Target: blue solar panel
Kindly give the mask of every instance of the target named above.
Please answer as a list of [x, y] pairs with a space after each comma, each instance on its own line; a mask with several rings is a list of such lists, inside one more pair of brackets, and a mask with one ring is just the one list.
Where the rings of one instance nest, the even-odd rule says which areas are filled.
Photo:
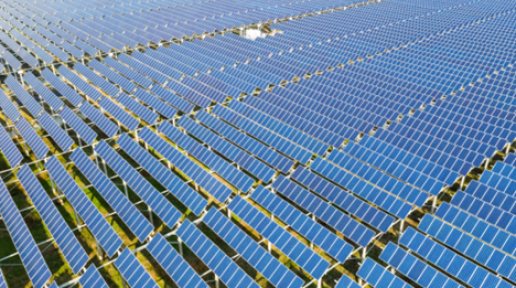
[[178, 252], [177, 253], [161, 234], [157, 233], [153, 238], [147, 247], [147, 249], [160, 265], [179, 287], [183, 288], [194, 287], [196, 288], [209, 287], [195, 271], [181, 256]]
[[[57, 70], [61, 75], [74, 85], [77, 89], [81, 90], [84, 94], [85, 95], [90, 98], [94, 101], [96, 101], [102, 97], [102, 94], [85, 81], [78, 75], [73, 72], [64, 65], [61, 65]], [[80, 71], [77, 72], [81, 73]]]
[[169, 119], [170, 119], [174, 118], [178, 111], [178, 110], [172, 107], [157, 97], [147, 92], [142, 89], [138, 89], [133, 95], [138, 99], [149, 106], [160, 114]]
[[136, 257], [131, 252], [127, 247], [116, 260], [114, 263], [127, 283], [132, 287], [160, 288], [159, 287]]
[[14, 77], [10, 75], [4, 81], [14, 93], [16, 96], [30, 112], [34, 118], [38, 117], [43, 111], [43, 109], [31, 95], [22, 87]]
[[96, 139], [97, 135], [84, 121], [71, 111], [68, 107], [64, 107], [59, 114], [67, 125], [69, 125], [78, 135], [80, 137], [89, 144]]
[[147, 127], [145, 127], [139, 132], [138, 136], [147, 143], [176, 167], [184, 173], [196, 183], [210, 194], [221, 203], [224, 203], [232, 193], [230, 189], [220, 182], [214, 177], [176, 149]]
[[[495, 287], [513, 287], [509, 283], [502, 280], [487, 271], [487, 270], [468, 260], [451, 250], [442, 246], [431, 239], [426, 237], [422, 234], [409, 227], [404, 233], [400, 240], [400, 243], [426, 259], [445, 271], [473, 287], [482, 287], [486, 280]], [[439, 239], [445, 239], [449, 236], [451, 241], [459, 241], [458, 236], [456, 239], [457, 234], [442, 236], [453, 229], [446, 230], [448, 226], [441, 226], [442, 229], [438, 235]], [[474, 249], [478, 249], [480, 263], [484, 264], [487, 261], [482, 261], [482, 256], [487, 250], [483, 248], [479, 249], [474, 245]], [[495, 265], [500, 265], [504, 257], [499, 253], [491, 257], [500, 257], [490, 261], [494, 262], [499, 262]], [[494, 249], [490, 249], [489, 253], [486, 258], [487, 260]], [[434, 226], [430, 229], [435, 231]]]
[[[446, 287], [457, 288], [462, 287], [455, 281], [427, 264], [391, 242], [389, 242], [380, 256], [382, 260], [420, 285], [424, 287]], [[463, 272], [470, 275], [474, 267]], [[375, 281], [373, 277], [370, 281]], [[439, 254], [435, 255], [439, 257]], [[446, 260], [452, 260], [450, 258]]]
[[217, 275], [228, 288], [245, 287], [261, 287], [255, 282], [238, 266], [227, 256], [207, 237], [186, 218], [176, 233], [189, 248]]
[[277, 287], [301, 287], [304, 281], [298, 277], [251, 238], [247, 235], [221, 213], [212, 207], [203, 219], [203, 220], [213, 231], [227, 243], [263, 275], [272, 284]]
[[140, 164], [144, 169], [164, 186], [169, 191], [195, 214], [198, 215], [202, 212], [208, 203], [204, 198], [197, 193], [154, 157], [125, 134], [124, 134], [118, 139], [117, 143], [129, 156]]
[[62, 95], [74, 106], [76, 107], [81, 103], [82, 103], [84, 99], [80, 96], [72, 89], [60, 80], [48, 69], [44, 69], [41, 73], [42, 76]]
[[[347, 192], [319, 176], [302, 167], [298, 167], [291, 175], [291, 178], [301, 184], [345, 210], [361, 219], [363, 221], [375, 227], [381, 231], [386, 233], [396, 219], [377, 209], [373, 206]], [[400, 205], [405, 205], [409, 206], [409, 204], [404, 203], [399, 199], [393, 200]], [[382, 208], [386, 206], [381, 206]]]
[[347, 276], [345, 275], [343, 275], [337, 283], [335, 287], [336, 288], [360, 288], [361, 286], [359, 285]]
[[144, 106], [134, 99], [130, 97], [126, 94], [122, 93], [117, 97], [117, 101], [134, 113], [137, 116], [141, 119], [150, 124], [152, 124], [156, 123], [159, 118], [159, 115], [155, 113], [151, 110], [148, 108]]
[[88, 62], [88, 66], [89, 66], [105, 76], [110, 80], [117, 84], [125, 90], [130, 93], [134, 91], [135, 90], [137, 86], [129, 80], [99, 62], [94, 59], [93, 59]]
[[273, 184], [272, 188], [285, 196], [313, 214], [317, 217], [361, 246], [366, 247], [375, 236], [375, 232], [329, 204], [323, 201], [281, 175]]
[[184, 116], [176, 123], [180, 126], [186, 130], [186, 131], [210, 146], [229, 159], [237, 164], [242, 168], [254, 175], [265, 183], [268, 183], [276, 173], [276, 171], [255, 159], [244, 151], [223, 139], [194, 121], [190, 118]]
[[106, 162], [108, 166], [115, 171], [152, 210], [170, 227], [174, 227], [182, 215], [174, 206], [139, 173], [114, 150], [103, 140], [96, 146], [95, 150]]
[[131, 69], [110, 57], [106, 57], [103, 62], [114, 69], [121, 74], [125, 76], [141, 86], [145, 88], [149, 88], [153, 83], [154, 82], [147, 78], [143, 75]]
[[246, 133], [256, 138], [286, 155], [291, 158], [301, 163], [305, 164], [309, 161], [313, 154], [311, 152], [279, 135], [256, 123], [244, 117], [221, 105], [216, 105], [212, 112], [215, 116], [219, 117], [230, 124], [242, 130]]
[[243, 173], [214, 153], [201, 145], [201, 144], [185, 134], [180, 132], [180, 130], [167, 122], [165, 122], [160, 125], [159, 130], [161, 132], [167, 137], [185, 150], [198, 160], [217, 173], [241, 191], [246, 192], [251, 188], [255, 181], [251, 178]]
[[24, 189], [29, 196], [35, 207], [41, 216], [46, 226], [49, 230], [65, 258], [71, 267], [74, 274], [78, 274], [80, 271], [86, 264], [89, 259], [87, 254], [79, 242], [75, 237], [72, 231], [67, 225], [65, 221], [49, 196], [43, 188], [38, 180], [33, 173], [29, 166], [25, 165], [20, 170], [17, 175]]
[[59, 111], [64, 105], [64, 103], [52, 92], [38, 79], [31, 73], [26, 73], [23, 77], [26, 82], [34, 89], [43, 100], [51, 106], [54, 111]]
[[359, 178], [356, 176], [320, 158], [316, 158], [310, 167], [313, 171], [318, 173], [332, 181], [351, 191], [361, 197], [381, 207], [392, 214], [404, 219], [408, 215], [412, 208], [412, 205], [404, 202], [392, 195], [372, 185], [371, 183]]
[[104, 97], [98, 102], [99, 106], [107, 112], [128, 129], [131, 131], [135, 130], [139, 125], [140, 122], [134, 117], [127, 112], [122, 108], [107, 97]]
[[109, 287], [98, 271], [95, 265], [90, 265], [90, 266], [86, 271], [81, 277], [79, 282], [82, 287], [85, 288], [107, 288]]
[[50, 278], [52, 274], [45, 262], [39, 249], [23, 219], [22, 215], [18, 210], [16, 205], [3, 182], [0, 185], [0, 214], [3, 220], [21, 258], [25, 268], [34, 287], [42, 287]]
[[[119, 91], [119, 89], [109, 82], [101, 77], [83, 64], [81, 63], [77, 63], [74, 65], [74, 69], [79, 73], [85, 77], [91, 82], [112, 97], [116, 97]], [[99, 100], [89, 95], [87, 96], [91, 98], [95, 101]]]
[[109, 137], [112, 137], [118, 132], [119, 128], [105, 116], [95, 108], [88, 103], [85, 103], [78, 109], [89, 119]]
[[11, 122], [14, 123], [20, 118], [21, 118], [21, 114], [17, 107], [11, 102], [10, 98], [1, 91], [0, 92], [0, 106]]
[[96, 239], [110, 257], [114, 255], [123, 242], [111, 227], [103, 216], [66, 170], [55, 156], [53, 156], [46, 162], [45, 166], [51, 177], [82, 219], [89, 228]]
[[320, 279], [330, 264], [295, 237], [289, 234], [285, 229], [237, 195], [228, 205], [228, 209], [234, 213], [275, 246], [313, 277], [316, 279]]
[[340, 262], [345, 262], [353, 250], [355, 248], [344, 241], [313, 219], [304, 214], [295, 207], [288, 203], [262, 186], [258, 186], [251, 196], [252, 199], [287, 224], [314, 244], [318, 246], [327, 253]]
[[38, 159], [42, 159], [45, 157], [50, 149], [44, 142], [36, 132], [25, 118], [21, 118], [15, 125], [18, 131], [19, 131], [23, 138], [34, 152]]
[[[413, 287], [394, 275], [385, 268], [381, 266], [374, 261], [370, 258], [367, 258], [358, 271], [356, 275], [365, 280], [374, 287], [399, 288], [408, 288]], [[377, 286], [378, 283], [381, 286]], [[352, 284], [351, 287], [355, 287]], [[342, 287], [348, 287], [347, 285]], [[443, 287], [441, 286], [435, 286], [438, 287]]]
[[169, 80], [168, 76], [144, 64], [125, 54], [120, 54], [118, 58], [119, 61], [124, 63], [137, 71], [142, 74], [146, 76], [163, 85], [164, 84]]
[[59, 126], [54, 119], [45, 112], [38, 118], [38, 122], [40, 123], [44, 130], [48, 132], [52, 138], [63, 151], [67, 151], [74, 143], [71, 137]]
[[95, 188], [104, 198], [137, 237], [142, 242], [148, 237], [153, 230], [152, 226], [149, 222], [128, 199], [121, 192], [109, 179], [88, 157], [82, 150], [75, 150], [75, 151], [70, 158], [80, 170], [94, 186]]
[[5, 279], [1, 270], [0, 271], [0, 288], [8, 288], [6, 283], [5, 280]]
[[248, 136], [206, 112], [201, 109], [194, 117], [202, 123], [215, 131], [225, 138], [253, 154], [267, 163], [284, 173], [287, 173], [294, 164], [294, 162], [275, 151], [262, 144], [253, 138]]
[[161, 99], [165, 102], [182, 111], [185, 113], [188, 113], [192, 111], [195, 106], [195, 105], [185, 100], [169, 90], [166, 89], [159, 85], [154, 85], [149, 91]]

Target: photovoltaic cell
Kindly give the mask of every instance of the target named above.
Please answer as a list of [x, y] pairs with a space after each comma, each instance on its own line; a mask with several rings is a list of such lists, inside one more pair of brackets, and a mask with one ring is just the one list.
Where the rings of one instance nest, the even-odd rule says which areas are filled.
[[148, 237], [153, 230], [153, 226], [149, 222], [141, 213], [121, 192], [109, 179], [88, 157], [82, 150], [75, 150], [75, 151], [70, 158], [79, 169], [95, 187], [95, 188], [104, 198], [137, 237], [142, 242]]
[[38, 117], [43, 111], [43, 109], [31, 95], [22, 87], [14, 77], [10, 75], [4, 81], [14, 93], [16, 96], [30, 112], [34, 118]]
[[71, 137], [58, 125], [54, 119], [45, 112], [38, 118], [38, 122], [40, 123], [44, 130], [48, 132], [52, 138], [63, 151], [67, 151], [74, 143]]
[[80, 118], [67, 107], [64, 107], [59, 114], [63, 118], [64, 122], [72, 128], [78, 135], [80, 137], [89, 144], [96, 139], [97, 135], [81, 118]]
[[182, 215], [171, 203], [142, 176], [137, 171], [103, 140], [96, 146], [95, 150], [106, 162], [108, 166], [115, 171], [150, 208], [154, 212], [160, 217], [167, 226], [174, 227]]
[[17, 175], [24, 189], [29, 196], [57, 244], [64, 256], [64, 257], [71, 267], [74, 274], [78, 274], [80, 271], [86, 264], [89, 259], [87, 254], [75, 236], [54, 204], [49, 196], [43, 188], [38, 180], [33, 173], [29, 166], [25, 165], [20, 170]]
[[21, 258], [25, 268], [34, 287], [42, 287], [49, 280], [52, 275], [39, 249], [23, 219], [22, 215], [19, 211], [15, 203], [2, 180], [0, 184], [0, 214], [3, 220]]
[[196, 288], [209, 287], [195, 271], [165, 239], [162, 235], [158, 233], [153, 238], [147, 247], [147, 249], [160, 265], [174, 281], [179, 287], [184, 288], [194, 287]]
[[104, 217], [98, 210], [88, 197], [78, 185], [55, 156], [53, 156], [44, 164], [52, 179], [56, 182], [57, 186], [74, 208], [77, 213], [88, 227], [96, 239], [106, 252], [109, 257], [112, 257], [123, 243], [120, 238]]
[[238, 266], [227, 256], [207, 237], [187, 219], [182, 224], [177, 231], [177, 234], [186, 245], [217, 275], [228, 288], [244, 287], [253, 288], [258, 288], [259, 286]]
[[109, 288], [105, 281], [100, 274], [95, 266], [96, 265], [91, 265], [81, 277], [79, 282], [82, 287], [85, 288]]
[[114, 263], [127, 283], [132, 287], [159, 288], [159, 287], [135, 256], [131, 252], [127, 247], [116, 260]]
[[214, 177], [190, 159], [184, 155], [178, 150], [174, 148], [162, 138], [153, 132], [147, 126], [139, 132], [138, 136], [152, 147], [159, 153], [162, 155], [176, 167], [185, 173], [187, 177], [192, 179], [221, 203], [224, 203], [232, 193], [230, 189], [220, 182]]
[[95, 108], [88, 103], [85, 103], [78, 109], [89, 119], [109, 137], [113, 137], [119, 129], [115, 124]]
[[21, 118], [15, 125], [18, 131], [19, 131], [23, 138], [34, 152], [39, 159], [43, 159], [47, 154], [50, 149], [49, 148], [40, 137], [25, 118]]
[[180, 179], [170, 170], [134, 141], [126, 134], [124, 134], [118, 139], [117, 143], [121, 148], [144, 169], [164, 186], [169, 191], [196, 215], [200, 215], [208, 203], [205, 199]]

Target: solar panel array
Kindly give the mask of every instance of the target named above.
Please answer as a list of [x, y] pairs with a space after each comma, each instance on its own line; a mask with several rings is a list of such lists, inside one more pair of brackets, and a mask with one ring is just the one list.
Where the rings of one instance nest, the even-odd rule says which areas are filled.
[[0, 72], [3, 83], [0, 93], [0, 179], [0, 219], [2, 223], [0, 266], [0, 287], [117, 287], [269, 287], [516, 287], [516, 162], [515, 71], [516, 4], [508, 0], [370, 1], [353, 0], [277, 1], [110, 1], [106, 2], [2, 0], [0, 7]]

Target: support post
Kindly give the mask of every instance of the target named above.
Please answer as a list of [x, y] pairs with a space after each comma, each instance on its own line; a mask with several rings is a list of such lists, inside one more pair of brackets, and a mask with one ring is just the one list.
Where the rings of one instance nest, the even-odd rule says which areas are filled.
[[181, 257], [183, 257], [183, 253], [182, 242], [180, 238], [178, 238], [178, 242], [179, 250]]
[[97, 251], [98, 256], [100, 261], [103, 261], [103, 255], [102, 250], [98, 241], [97, 240], [96, 238], [95, 240]]
[[149, 215], [150, 221], [153, 227], [154, 227], [153, 215], [151, 207], [148, 205], [147, 204]]

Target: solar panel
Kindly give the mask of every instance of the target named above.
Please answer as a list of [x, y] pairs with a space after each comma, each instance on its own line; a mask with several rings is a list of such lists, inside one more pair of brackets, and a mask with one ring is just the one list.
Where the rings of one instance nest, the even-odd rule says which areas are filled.
[[122, 93], [117, 97], [117, 101], [123, 105], [131, 111], [141, 119], [148, 123], [152, 125], [152, 124], [156, 123], [159, 118], [159, 115], [153, 112], [153, 111], [146, 107], [141, 104], [137, 101], [126, 94]]
[[18, 131], [19, 131], [23, 138], [34, 152], [38, 159], [42, 159], [45, 157], [50, 149], [49, 148], [40, 137], [32, 127], [32, 126], [25, 118], [21, 118], [15, 125]]
[[60, 80], [48, 69], [44, 69], [41, 73], [42, 76], [62, 95], [74, 106], [76, 107], [81, 103], [82, 103], [84, 99], [80, 96], [72, 89]]
[[345, 275], [343, 275], [337, 283], [335, 287], [336, 288], [360, 288], [361, 286], [359, 285], [347, 276]]
[[105, 281], [100, 274], [95, 266], [96, 265], [90, 265], [90, 266], [86, 271], [81, 277], [79, 282], [82, 288], [109, 288]]
[[38, 118], [38, 121], [44, 129], [49, 133], [52, 138], [63, 151], [67, 151], [74, 143], [70, 136], [58, 125], [54, 119], [45, 112]]
[[248, 119], [221, 105], [216, 105], [212, 112], [214, 115], [234, 126], [242, 130], [249, 135], [255, 137], [261, 141], [274, 148], [293, 159], [301, 163], [305, 164], [309, 161], [313, 154], [309, 151], [285, 138], [258, 124]]
[[3, 93], [3, 91], [0, 91], [0, 106], [11, 122], [14, 123], [21, 117], [21, 114], [18, 109], [13, 103], [8, 96]]
[[277, 287], [301, 287], [305, 282], [298, 277], [257, 243], [251, 237], [247, 235], [221, 213], [213, 208], [208, 211], [203, 220], [213, 231], [227, 243], [260, 273], [272, 284]]
[[145, 88], [149, 88], [153, 85], [153, 81], [147, 78], [143, 75], [136, 71], [131, 69], [114, 59], [110, 57], [106, 57], [103, 62], [114, 69], [118, 72], [130, 79], [139, 85]]
[[214, 177], [176, 149], [175, 148], [171, 148], [172, 146], [159, 136], [146, 127], [139, 132], [138, 136], [152, 147], [159, 153], [164, 156], [167, 160], [193, 180], [221, 203], [224, 203], [232, 193], [230, 189], [220, 182]]
[[[373, 260], [371, 258], [367, 258], [358, 271], [356, 275], [365, 280], [375, 288], [377, 284], [384, 285], [381, 287], [392, 288], [396, 287], [403, 288], [408, 288], [412, 287], [396, 276], [391, 273], [390, 271], [378, 264]], [[354, 288], [354, 285], [350, 286]]]
[[[119, 89], [112, 84], [107, 81], [94, 72], [83, 64], [81, 63], [77, 63], [74, 65], [74, 69], [79, 73], [85, 77], [91, 82], [112, 97], [116, 97], [119, 91]], [[89, 95], [87, 95], [95, 101], [96, 101], [99, 100], [94, 98]]]
[[251, 198], [260, 205], [276, 216], [314, 244], [318, 246], [327, 253], [342, 263], [348, 258], [354, 249], [354, 247], [336, 236], [334, 233], [303, 213], [292, 205], [285, 201], [262, 186], [258, 186], [255, 191], [251, 194]]
[[151, 155], [151, 154], [141, 147], [128, 136], [126, 134], [122, 134], [117, 143], [129, 156], [140, 164], [144, 169], [164, 186], [169, 191], [196, 215], [200, 215], [206, 206], [208, 202], [174, 174], [174, 173], [167, 168]]
[[118, 60], [134, 69], [144, 75], [163, 85], [164, 84], [169, 80], [168, 76], [144, 64], [125, 54], [120, 54], [118, 58]]
[[245, 222], [291, 259], [314, 278], [319, 280], [323, 275], [330, 265], [326, 260], [317, 254], [299, 240], [288, 233], [285, 229], [247, 202], [237, 195], [228, 205], [228, 209]]
[[34, 287], [42, 287], [49, 280], [52, 275], [39, 249], [23, 219], [22, 215], [18, 210], [16, 205], [5, 185], [3, 181], [0, 185], [0, 214], [3, 220], [21, 258], [25, 268]]
[[64, 105], [64, 103], [41, 82], [34, 74], [30, 73], [26, 73], [23, 77], [28, 84], [45, 102], [49, 104], [54, 111], [59, 111]]
[[[102, 95], [100, 92], [85, 81], [78, 75], [73, 72], [64, 65], [62, 65], [56, 70], [73, 85], [78, 89], [82, 91], [85, 95], [94, 101], [96, 101], [102, 97]], [[80, 71], [77, 72], [81, 73]]]
[[133, 190], [150, 208], [154, 212], [170, 227], [174, 227], [182, 215], [167, 199], [142, 176], [137, 171], [103, 140], [101, 140], [94, 150], [102, 157], [109, 167], [115, 171]]
[[32, 115], [35, 118], [39, 116], [43, 111], [43, 109], [31, 95], [23, 88], [13, 76], [9, 75], [4, 81], [14, 93], [16, 96], [22, 103]]
[[157, 97], [149, 93], [142, 89], [138, 89], [133, 95], [134, 96], [141, 101], [149, 106], [160, 114], [169, 119], [172, 119], [177, 114], [178, 110], [172, 107]]
[[[458, 283], [450, 278], [409, 253], [391, 242], [389, 242], [380, 256], [381, 259], [417, 283], [424, 287], [430, 285], [430, 287], [461, 287]], [[472, 269], [468, 269], [468, 270], [462, 272], [471, 275]], [[373, 277], [371, 281], [375, 281]]]
[[88, 144], [89, 144], [96, 139], [97, 135], [87, 124], [83, 122], [83, 120], [73, 113], [68, 107], [64, 107], [59, 114], [67, 125], [68, 125]]
[[164, 122], [159, 126], [159, 131], [167, 137], [185, 150], [208, 167], [213, 170], [241, 191], [246, 192], [251, 188], [255, 181], [251, 178], [243, 173], [214, 153], [201, 145], [201, 144], [185, 134], [180, 132], [180, 130], [168, 122]]
[[213, 116], [206, 112], [201, 110], [195, 116], [195, 118], [205, 125], [218, 133], [225, 138], [253, 154], [267, 163], [284, 173], [287, 173], [294, 164], [294, 162], [285, 157], [261, 143], [253, 138], [248, 136]]
[[117, 84], [125, 90], [130, 93], [134, 91], [135, 90], [137, 86], [129, 80], [124, 77], [111, 69], [102, 64], [94, 59], [93, 59], [88, 62], [88, 66], [89, 66], [105, 76], [111, 81], [112, 81]]
[[150, 90], [150, 92], [162, 99], [164, 101], [182, 111], [186, 113], [189, 113], [195, 106], [195, 105], [189, 102], [170, 91], [159, 85], [154, 85]]
[[[400, 239], [400, 243], [426, 259], [445, 271], [473, 287], [479, 287], [487, 281], [495, 287], [511, 287], [512, 285], [500, 279], [475, 263], [464, 258], [457, 253], [439, 244], [410, 227], [404, 233]], [[492, 262], [499, 262], [494, 265], [500, 265], [504, 257], [500, 254], [494, 254], [490, 253], [485, 256], [478, 256], [481, 264], [488, 263], [481, 258], [487, 259], [494, 258], [489, 261], [492, 268]], [[442, 230], [439, 234], [446, 234], [449, 226], [441, 226]], [[472, 249], [479, 249], [478, 254], [483, 254], [488, 250], [478, 247]], [[450, 238], [460, 234], [454, 233]], [[439, 235], [439, 240], [445, 238]], [[458, 238], [453, 241], [459, 241]], [[431, 230], [435, 229], [433, 226]]]
[[128, 113], [122, 108], [107, 97], [103, 97], [98, 103], [101, 107], [103, 109], [106, 111], [124, 126], [131, 131], [137, 128], [140, 122], [134, 117]]
[[217, 275], [228, 288], [239, 287], [261, 287], [255, 282], [238, 266], [227, 256], [207, 237], [187, 219], [186, 219], [179, 228], [176, 233], [189, 248]]
[[0, 271], [0, 288], [7, 288], [7, 285], [5, 279], [1, 270]]
[[64, 256], [64, 257], [71, 267], [74, 274], [78, 274], [80, 271], [86, 264], [89, 259], [87, 254], [67, 224], [49, 196], [43, 188], [29, 166], [24, 165], [17, 174], [17, 176], [29, 197], [42, 218]]
[[147, 247], [147, 249], [159, 264], [180, 288], [194, 287], [199, 288], [203, 287], [207, 288], [209, 287], [195, 271], [182, 257], [179, 253], [177, 253], [161, 234], [157, 233], [152, 239]]
[[53, 156], [44, 164], [47, 170], [54, 181], [78, 214], [83, 220], [99, 243], [104, 249], [109, 257], [111, 257], [117, 252], [118, 248], [122, 245], [122, 241], [108, 222], [74, 180], [55, 156]]
[[75, 150], [70, 158], [79, 169], [95, 187], [95, 188], [104, 198], [137, 237], [142, 242], [148, 237], [153, 230], [152, 226], [149, 222], [128, 199], [120, 191], [109, 179], [88, 157], [82, 150]]
[[84, 103], [79, 109], [79, 110], [109, 137], [112, 137], [118, 132], [119, 128], [105, 116], [95, 108], [88, 103]]
[[125, 281], [132, 287], [160, 288], [159, 287], [142, 265], [139, 261], [131, 252], [127, 247], [114, 262], [114, 263], [120, 272]]
[[[312, 172], [302, 167], [299, 167], [291, 174], [291, 178], [314, 192], [327, 199], [333, 203], [383, 232], [387, 232], [393, 223], [395, 218], [375, 208], [375, 207], [347, 192]], [[410, 205], [400, 200], [393, 198], [394, 202], [400, 207], [405, 204], [410, 211]], [[315, 201], [321, 201], [314, 197]], [[387, 207], [382, 204], [381, 208]], [[393, 208], [389, 211], [395, 211]]]
[[190, 118], [184, 116], [176, 123], [191, 134], [222, 154], [229, 159], [237, 164], [242, 168], [254, 175], [265, 183], [268, 183], [276, 173], [276, 171], [257, 160], [242, 150], [200, 125]]

